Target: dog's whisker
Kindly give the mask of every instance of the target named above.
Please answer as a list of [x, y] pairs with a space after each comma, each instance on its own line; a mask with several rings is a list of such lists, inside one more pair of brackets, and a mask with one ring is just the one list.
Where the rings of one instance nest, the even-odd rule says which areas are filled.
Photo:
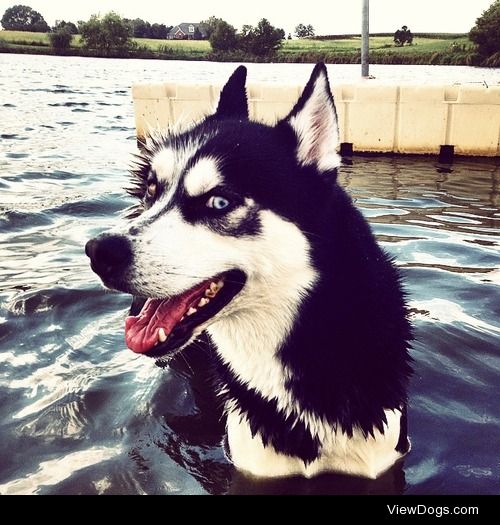
[[186, 365], [189, 369], [192, 375], [194, 375], [194, 371], [189, 362], [187, 358], [185, 353], [183, 352], [181, 352], [180, 355], [185, 363]]

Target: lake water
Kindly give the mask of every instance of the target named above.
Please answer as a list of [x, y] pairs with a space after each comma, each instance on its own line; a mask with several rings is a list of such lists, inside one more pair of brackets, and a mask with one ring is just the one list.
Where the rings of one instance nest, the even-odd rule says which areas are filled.
[[[235, 65], [226, 64], [0, 55], [0, 493], [77, 493], [288, 493], [384, 492], [486, 494], [500, 492], [498, 375], [500, 370], [499, 165], [495, 160], [459, 160], [450, 168], [426, 157], [356, 157], [344, 166], [341, 179], [368, 218], [381, 242], [395, 257], [406, 278], [416, 331], [413, 354], [416, 372], [412, 380], [409, 411], [412, 451], [403, 464], [373, 483], [340, 476], [256, 483], [235, 472], [224, 456], [221, 444], [223, 429], [215, 403], [203, 383], [205, 353], [193, 351], [166, 370], [124, 348], [123, 321], [129, 302], [127, 296], [103, 291], [83, 252], [84, 241], [107, 227], [129, 202], [121, 188], [126, 185], [128, 160], [136, 145], [130, 84], [145, 81], [186, 81], [223, 82]], [[500, 82], [499, 70], [422, 66], [372, 66], [372, 73], [384, 82]], [[306, 82], [311, 65], [253, 65], [248, 66], [250, 80]], [[355, 80], [359, 74], [359, 66], [328, 66], [334, 83]]]

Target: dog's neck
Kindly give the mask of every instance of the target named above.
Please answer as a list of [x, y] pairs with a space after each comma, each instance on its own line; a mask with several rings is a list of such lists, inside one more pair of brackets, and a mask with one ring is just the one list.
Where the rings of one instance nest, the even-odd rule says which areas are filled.
[[286, 384], [289, 373], [279, 357], [279, 351], [282, 347], [291, 330], [292, 319], [290, 319], [293, 307], [285, 308], [277, 300], [275, 305], [269, 305], [265, 307], [261, 305], [252, 311], [240, 312], [210, 327], [208, 331], [216, 347], [219, 365], [227, 370], [226, 380], [232, 383], [238, 382], [264, 401], [276, 404], [276, 408], [283, 413], [290, 413], [294, 406], [294, 401], [292, 395], [286, 388]]
[[242, 385], [246, 391], [243, 397], [251, 395], [259, 399], [258, 404], [272, 405], [277, 412], [287, 415], [303, 412], [305, 407], [300, 407], [287, 385], [290, 377], [290, 371], [281, 359], [280, 352], [284, 348], [300, 316], [300, 307], [303, 301], [312, 291], [318, 278], [317, 272], [311, 264], [309, 243], [304, 235], [295, 225], [280, 218], [270, 212], [262, 211], [261, 245], [259, 250], [252, 250], [252, 266], [260, 270], [253, 275], [249, 275], [242, 297], [236, 297], [229, 313], [216, 323], [209, 327], [208, 331], [216, 347], [220, 367], [225, 373], [226, 390], [238, 390], [241, 395], [229, 394], [228, 398], [238, 398], [228, 401], [246, 405], [245, 411], [251, 410], [256, 401], [246, 403], [241, 399], [242, 389], [235, 385]]
[[[258, 442], [270, 443], [276, 451], [293, 456], [298, 456], [307, 461], [313, 461], [317, 456], [322, 443], [318, 438], [318, 420], [302, 407], [288, 387], [290, 372], [280, 358], [280, 353], [290, 333], [292, 320], [276, 312], [287, 312], [290, 316], [294, 308], [283, 309], [283, 303], [277, 304], [270, 308], [262, 308], [232, 316], [224, 321], [213, 325], [208, 331], [216, 348], [216, 358], [218, 377], [220, 381], [220, 395], [225, 403], [225, 411], [229, 421], [235, 415], [239, 420], [243, 416], [253, 435], [258, 434]], [[232, 428], [228, 423], [229, 435]]]
[[[405, 404], [407, 379], [410, 373], [407, 350], [411, 336], [397, 273], [386, 256], [376, 245], [372, 234], [360, 216], [353, 215], [348, 223], [330, 222], [338, 225], [337, 239], [342, 243], [336, 251], [322, 246], [320, 255], [315, 255], [313, 270], [307, 250], [289, 249], [291, 258], [296, 253], [305, 253], [306, 260], [297, 265], [295, 274], [287, 267], [281, 276], [273, 273], [272, 288], [267, 280], [260, 284], [263, 291], [262, 299], [212, 325], [208, 330], [216, 348], [222, 395], [226, 403], [226, 412], [240, 414], [247, 420], [252, 435], [260, 434], [264, 443], [269, 443], [280, 452], [301, 458], [306, 463], [316, 460], [328, 434], [337, 429], [350, 438], [359, 433], [367, 439], [378, 433], [384, 435], [388, 411], [401, 410]], [[347, 282], [345, 276], [350, 274], [357, 276]], [[338, 204], [340, 215], [343, 202], [339, 199]], [[292, 238], [290, 231], [281, 238]], [[373, 252], [368, 256], [367, 246]]]

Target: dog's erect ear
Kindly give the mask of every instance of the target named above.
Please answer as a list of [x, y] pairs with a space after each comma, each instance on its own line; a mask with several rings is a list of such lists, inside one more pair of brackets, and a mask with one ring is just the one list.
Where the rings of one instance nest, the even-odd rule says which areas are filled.
[[297, 158], [302, 165], [315, 165], [320, 172], [332, 170], [340, 165], [340, 158], [336, 151], [339, 145], [339, 135], [337, 115], [329, 84], [326, 67], [323, 63], [318, 63], [315, 67], [309, 80], [300, 98], [290, 113], [284, 120], [294, 131], [297, 137]]
[[239, 66], [233, 73], [221, 91], [219, 102], [215, 115], [223, 118], [248, 119], [248, 105], [245, 84], [247, 72], [245, 66]]

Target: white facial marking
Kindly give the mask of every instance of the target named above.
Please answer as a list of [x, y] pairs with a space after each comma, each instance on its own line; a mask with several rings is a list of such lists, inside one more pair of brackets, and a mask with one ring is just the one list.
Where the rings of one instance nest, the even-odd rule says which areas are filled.
[[216, 159], [208, 157], [199, 160], [187, 173], [184, 179], [184, 185], [187, 192], [191, 197], [202, 195], [221, 183], [222, 179], [218, 167]]
[[158, 181], [168, 183], [172, 183], [174, 178], [175, 169], [176, 163], [176, 156], [174, 150], [166, 148], [159, 151], [154, 157], [151, 166], [155, 172], [157, 176]]
[[[130, 270], [130, 282], [143, 296], [161, 298], [179, 294], [201, 282], [232, 268], [223, 256], [234, 258], [234, 253], [225, 251], [220, 242], [221, 236], [201, 225], [193, 225], [184, 220], [179, 210], [175, 208], [156, 216], [162, 205], [162, 199], [156, 203], [135, 220], [135, 227], [140, 230], [141, 234], [132, 238], [134, 257], [134, 263]], [[200, 258], [200, 253], [204, 253], [208, 256]], [[171, 199], [167, 194], [164, 199]], [[148, 269], [145, 273], [144, 268]]]
[[338, 124], [334, 107], [329, 97], [327, 78], [323, 72], [316, 79], [312, 93], [302, 109], [296, 114], [290, 118], [289, 123], [296, 133], [298, 138], [297, 158], [305, 165], [316, 164], [320, 171], [332, 170], [340, 165], [340, 158], [336, 151], [339, 145], [339, 137]]
[[180, 177], [188, 162], [195, 154], [213, 135], [209, 134], [201, 136], [195, 136], [186, 141], [182, 142], [182, 146], [175, 149], [168, 146], [164, 147], [155, 153], [151, 162], [151, 166], [157, 176], [158, 181], [163, 183], [167, 186], [167, 190], [164, 194], [162, 200], [166, 201], [170, 200], [175, 193]]

